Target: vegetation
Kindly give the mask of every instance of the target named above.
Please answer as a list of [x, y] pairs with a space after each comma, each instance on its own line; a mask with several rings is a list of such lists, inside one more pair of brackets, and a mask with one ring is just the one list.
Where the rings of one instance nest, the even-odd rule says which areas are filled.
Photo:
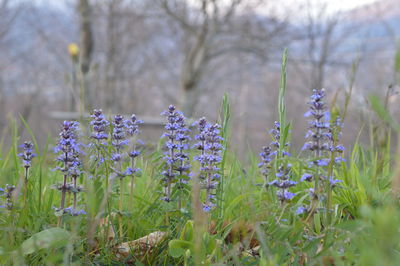
[[[116, 115], [111, 122], [98, 110], [94, 111], [90, 121], [80, 121], [81, 134], [77, 122], [64, 121], [59, 140], [49, 139], [46, 147], [38, 147], [32, 133], [32, 146], [28, 141], [19, 149], [20, 140], [15, 126], [11, 125], [8, 131], [14, 135], [10, 150], [0, 149], [0, 176], [4, 189], [0, 220], [0, 264], [58, 265], [83, 264], [110, 265], [114, 264], [159, 265], [200, 265], [204, 264], [267, 265], [293, 264], [298, 265], [392, 265], [399, 261], [400, 213], [398, 201], [396, 155], [390, 150], [391, 126], [398, 131], [398, 127], [378, 99], [371, 98], [371, 105], [383, 120], [382, 126], [387, 141], [382, 145], [373, 144], [366, 148], [356, 142], [346, 150], [340, 145], [341, 123], [344, 115], [335, 104], [323, 104], [324, 90], [315, 90], [310, 102], [310, 131], [303, 151], [298, 153], [290, 148], [291, 125], [285, 113], [286, 53], [283, 58], [281, 86], [278, 102], [279, 118], [271, 132], [272, 143], [262, 149], [261, 158], [249, 153], [250, 164], [241, 163], [230, 147], [230, 110], [228, 96], [223, 97], [218, 123], [210, 123], [201, 118], [194, 127], [189, 127], [185, 117], [172, 106], [163, 114], [166, 118], [166, 132], [156, 147], [139, 143], [138, 136], [141, 121], [134, 116], [128, 120]], [[56, 160], [52, 152], [54, 145], [58, 156]]]

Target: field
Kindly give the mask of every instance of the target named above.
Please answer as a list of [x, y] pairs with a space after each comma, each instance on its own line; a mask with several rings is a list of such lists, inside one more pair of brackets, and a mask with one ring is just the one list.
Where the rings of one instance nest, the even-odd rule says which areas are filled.
[[[140, 117], [109, 117], [98, 110], [92, 111], [92, 116], [79, 122], [67, 121], [61, 125], [59, 139], [49, 139], [47, 145], [39, 147], [32, 133], [30, 141], [19, 138], [16, 128], [11, 122], [3, 135], [13, 135], [13, 142], [10, 148], [0, 147], [0, 170], [2, 193], [0, 221], [0, 261], [2, 265], [218, 265], [393, 265], [400, 261], [399, 238], [400, 213], [398, 200], [399, 182], [396, 153], [390, 150], [391, 137], [399, 127], [377, 98], [371, 98], [371, 106], [383, 121], [384, 142], [379, 142], [372, 136], [370, 146], [354, 142], [351, 147], [343, 147], [340, 141], [346, 106], [325, 102], [326, 92], [320, 89], [310, 92], [310, 103], [304, 103], [304, 111], [310, 122], [303, 149], [298, 151], [290, 149], [291, 122], [285, 111], [286, 59], [284, 55], [280, 93], [276, 107], [280, 112], [270, 132], [266, 131], [266, 147], [260, 148], [261, 154], [248, 153], [248, 163], [241, 163], [231, 146], [230, 108], [227, 94], [222, 100], [219, 121], [198, 120], [192, 126], [174, 106], [167, 107], [163, 115], [166, 121], [165, 134], [152, 145], [140, 142]], [[351, 92], [347, 95], [350, 102]]]

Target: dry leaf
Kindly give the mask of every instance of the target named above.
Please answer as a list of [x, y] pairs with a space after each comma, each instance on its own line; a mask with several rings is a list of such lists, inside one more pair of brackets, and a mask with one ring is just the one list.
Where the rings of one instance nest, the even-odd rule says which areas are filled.
[[121, 244], [116, 247], [117, 251], [118, 254], [124, 256], [128, 256], [132, 251], [137, 253], [138, 256], [142, 256], [146, 253], [150, 251], [164, 240], [166, 236], [166, 232], [157, 231], [152, 233], [148, 235], [133, 241], [125, 242]]
[[246, 250], [242, 252], [242, 256], [249, 257], [254, 257], [259, 256], [259, 252], [260, 246], [256, 246], [256, 247]]

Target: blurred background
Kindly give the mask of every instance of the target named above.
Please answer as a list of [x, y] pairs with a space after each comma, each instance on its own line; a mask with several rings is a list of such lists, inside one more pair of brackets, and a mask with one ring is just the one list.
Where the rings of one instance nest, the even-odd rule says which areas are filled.
[[160, 114], [169, 104], [176, 104], [189, 117], [207, 116], [217, 120], [219, 105], [225, 92], [229, 93], [232, 111], [232, 145], [240, 155], [250, 150], [257, 152], [262, 145], [269, 143], [268, 130], [277, 118], [277, 101], [280, 77], [281, 56], [285, 47], [289, 48], [287, 100], [288, 119], [293, 122], [293, 144], [297, 148], [302, 146], [307, 123], [303, 115], [307, 108], [306, 104], [312, 89], [326, 87], [330, 99], [336, 99], [338, 108], [343, 108], [346, 94], [353, 93], [345, 122], [344, 143], [351, 144], [360, 135], [361, 141], [368, 141], [368, 132], [380, 129], [378, 124], [372, 128], [367, 127], [373, 117], [367, 102], [368, 95], [374, 94], [387, 99], [387, 106], [394, 115], [398, 112], [397, 85], [400, 67], [399, 45], [400, 31], [400, 5], [398, 0], [297, 0], [49, 0], [0, 0], [0, 133], [6, 144], [11, 140], [10, 121], [16, 119], [16, 126], [23, 138], [28, 138], [28, 133], [19, 117], [24, 117], [41, 144], [45, 143], [48, 136], [55, 136], [63, 119], [75, 119], [94, 108], [101, 108], [107, 113], [135, 114], [145, 120], [143, 140], [157, 141], [162, 129]]

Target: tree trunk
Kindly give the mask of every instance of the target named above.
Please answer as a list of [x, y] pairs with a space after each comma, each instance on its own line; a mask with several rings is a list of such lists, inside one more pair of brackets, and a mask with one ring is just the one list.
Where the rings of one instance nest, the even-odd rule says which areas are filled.
[[190, 86], [183, 84], [182, 87], [181, 104], [182, 111], [187, 118], [192, 118], [194, 114], [196, 106], [198, 102], [199, 96], [201, 95], [200, 90], [201, 89], [194, 86]]
[[92, 32], [91, 13], [91, 8], [88, 0], [79, 0], [79, 4], [78, 9], [80, 24], [80, 70], [82, 74], [81, 77], [81, 88], [83, 91], [82, 97], [83, 95], [85, 99], [81, 99], [86, 110], [92, 107], [93, 103], [93, 94], [89, 85], [88, 75], [90, 68], [92, 55], [94, 44], [93, 36]]

